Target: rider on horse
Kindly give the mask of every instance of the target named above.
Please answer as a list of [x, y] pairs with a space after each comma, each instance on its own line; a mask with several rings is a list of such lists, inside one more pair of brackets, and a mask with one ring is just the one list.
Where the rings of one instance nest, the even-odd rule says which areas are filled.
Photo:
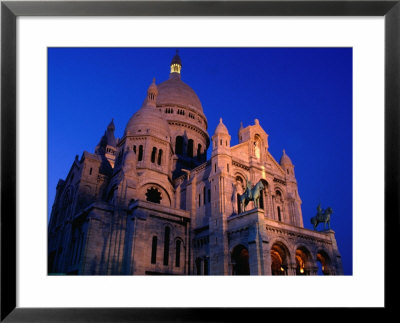
[[324, 212], [320, 205], [320, 202], [317, 207], [317, 218], [320, 219], [321, 219], [324, 214]]
[[246, 185], [246, 189], [244, 193], [248, 200], [252, 200], [252, 190], [253, 186], [250, 180], [248, 178]]

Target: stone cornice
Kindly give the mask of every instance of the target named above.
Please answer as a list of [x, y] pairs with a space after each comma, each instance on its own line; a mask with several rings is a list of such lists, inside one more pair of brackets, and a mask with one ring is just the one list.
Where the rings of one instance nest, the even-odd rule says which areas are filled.
[[235, 161], [232, 157], [232, 165], [243, 169], [247, 171], [251, 170], [250, 169], [250, 167], [236, 160]]
[[202, 129], [196, 126], [186, 122], [177, 120], [167, 120], [169, 125], [172, 125], [184, 127], [194, 131], [198, 133], [202, 136], [203, 136], [207, 143], [207, 147], [208, 147], [210, 139], [208, 133]]
[[267, 232], [272, 232], [277, 233], [281, 235], [285, 235], [290, 238], [300, 239], [317, 242], [327, 244], [332, 244], [330, 237], [324, 232], [319, 232], [311, 230], [305, 228], [297, 227], [284, 223], [270, 219], [265, 219], [265, 228]]
[[178, 209], [159, 204], [149, 202], [140, 200], [138, 200], [128, 206], [128, 211], [132, 211], [136, 209], [144, 209], [151, 212], [158, 212], [163, 214], [172, 216], [176, 217], [180, 217], [183, 221], [190, 221], [190, 212], [188, 211]]

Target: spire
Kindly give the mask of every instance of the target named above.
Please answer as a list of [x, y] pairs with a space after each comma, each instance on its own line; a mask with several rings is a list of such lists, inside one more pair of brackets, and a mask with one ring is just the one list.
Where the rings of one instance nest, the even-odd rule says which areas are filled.
[[110, 123], [107, 128], [108, 131], [113, 132], [115, 131], [115, 126], [113, 121], [114, 121], [113, 117]]
[[105, 153], [106, 149], [107, 146], [111, 146], [115, 148], [116, 148], [117, 142], [117, 141], [114, 135], [115, 127], [113, 120], [113, 118], [107, 127], [107, 128], [104, 134], [101, 138], [100, 141], [96, 147], [95, 152], [100, 154]]
[[181, 59], [178, 53], [178, 50], [176, 50], [176, 53], [171, 62], [170, 67], [170, 74], [175, 75], [180, 75], [181, 71], [182, 65]]

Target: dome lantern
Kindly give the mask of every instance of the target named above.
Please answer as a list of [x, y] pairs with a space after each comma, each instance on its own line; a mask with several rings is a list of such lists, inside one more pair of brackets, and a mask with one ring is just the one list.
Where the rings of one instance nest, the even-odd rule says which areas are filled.
[[171, 76], [176, 75], [180, 75], [181, 71], [182, 65], [180, 57], [178, 53], [178, 50], [176, 50], [176, 54], [173, 58], [170, 65], [170, 70]]

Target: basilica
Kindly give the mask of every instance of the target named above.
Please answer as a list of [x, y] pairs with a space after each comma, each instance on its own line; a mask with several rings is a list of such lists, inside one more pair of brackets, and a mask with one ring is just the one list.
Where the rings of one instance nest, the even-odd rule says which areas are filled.
[[[316, 231], [304, 228], [300, 197], [293, 163], [284, 150], [278, 162], [269, 152], [268, 135], [256, 118], [251, 125], [238, 124], [238, 145], [231, 146], [231, 135], [221, 118], [211, 137], [207, 133], [208, 123], [201, 102], [192, 88], [182, 81], [182, 63], [178, 53], [171, 59], [169, 79], [158, 84], [153, 80], [144, 96], [143, 105], [128, 119], [122, 138], [116, 138], [114, 120], [110, 122], [93, 152], [83, 151], [81, 158], [77, 155], [65, 179], [59, 180], [48, 228], [48, 273], [60, 275], [326, 275], [343, 275], [342, 264], [333, 230]], [[211, 148], [211, 158], [207, 160], [207, 150]]]

